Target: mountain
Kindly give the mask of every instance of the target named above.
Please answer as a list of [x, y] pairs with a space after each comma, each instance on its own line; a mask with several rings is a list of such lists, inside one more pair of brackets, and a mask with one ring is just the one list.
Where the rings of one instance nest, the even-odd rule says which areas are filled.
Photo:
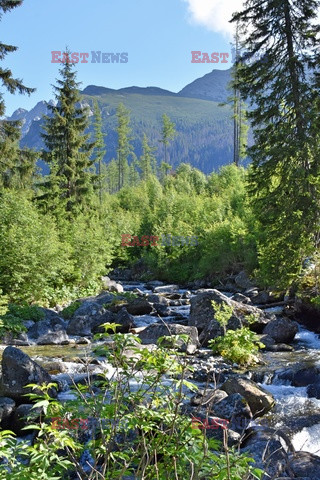
[[212, 101], [219, 102], [225, 102], [230, 95], [230, 91], [228, 90], [228, 86], [231, 80], [231, 69], [226, 70], [215, 70], [194, 81], [182, 89], [178, 94], [178, 95], [182, 97], [195, 98]]
[[[232, 113], [229, 106], [220, 107], [218, 103], [225, 102], [230, 94], [227, 89], [230, 78], [230, 70], [215, 70], [194, 81], [176, 93], [156, 87], [141, 87], [133, 86], [116, 90], [101, 86], [89, 85], [82, 91], [83, 99], [81, 103], [90, 107], [90, 120], [92, 120], [93, 100], [97, 100], [101, 109], [103, 121], [103, 129], [107, 152], [105, 158], [106, 163], [116, 157], [117, 135], [115, 130], [117, 125], [116, 110], [118, 105], [121, 101], [131, 112], [131, 124], [134, 149], [137, 156], [141, 155], [141, 142], [143, 133], [147, 134], [151, 144], [157, 147], [157, 155], [160, 163], [164, 156], [163, 145], [159, 143], [161, 132], [161, 122], [162, 116], [165, 112], [175, 123], [178, 134], [168, 149], [171, 166], [176, 167], [182, 162], [187, 162], [207, 173], [223, 165], [232, 161], [233, 141]], [[23, 123], [21, 145], [40, 150], [44, 146], [40, 135], [44, 121], [42, 115], [48, 113], [48, 102], [42, 101], [29, 111], [22, 109], [16, 110], [8, 120], [20, 119]], [[93, 131], [91, 122], [89, 132]]]

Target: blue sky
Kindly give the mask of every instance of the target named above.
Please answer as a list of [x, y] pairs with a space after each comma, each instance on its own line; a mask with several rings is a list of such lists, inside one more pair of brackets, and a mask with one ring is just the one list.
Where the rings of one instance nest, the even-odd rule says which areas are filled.
[[[6, 105], [6, 115], [11, 115], [14, 110], [20, 107], [30, 110], [38, 101], [53, 98], [52, 87], [58, 75], [59, 64], [51, 63], [51, 51], [63, 51], [67, 45], [72, 52], [86, 52], [90, 53], [89, 62], [84, 64], [77, 64], [78, 79], [82, 84], [82, 88], [90, 84], [99, 85], [116, 89], [128, 86], [156, 86], [173, 91], [179, 91], [187, 84], [209, 72], [214, 68], [229, 68], [231, 64], [231, 57], [228, 64], [191, 63], [191, 51], [197, 50], [203, 52], [231, 52], [232, 26], [227, 23], [231, 12], [241, 8], [241, 0], [90, 0], [24, 0], [23, 5], [2, 16], [1, 24], [1, 42], [18, 46], [18, 51], [8, 55], [2, 65], [11, 69], [15, 78], [22, 78], [26, 85], [38, 89], [32, 96], [7, 94], [2, 88]], [[128, 63], [91, 63], [91, 51], [99, 51], [109, 53], [128, 52]]]

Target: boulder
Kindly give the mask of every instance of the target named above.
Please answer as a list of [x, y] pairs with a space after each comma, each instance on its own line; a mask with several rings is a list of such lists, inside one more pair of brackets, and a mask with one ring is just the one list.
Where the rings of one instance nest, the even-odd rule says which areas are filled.
[[6, 397], [0, 397], [0, 421], [1, 423], [5, 423], [11, 415], [13, 413], [15, 406], [15, 402], [13, 399]]
[[108, 292], [103, 292], [94, 298], [94, 302], [100, 306], [100, 307], [104, 307], [106, 304], [111, 303], [114, 299], [114, 295]]
[[247, 454], [255, 460], [254, 466], [264, 471], [263, 480], [269, 480], [280, 476], [284, 471], [287, 466], [287, 459], [288, 451], [293, 448], [289, 439], [279, 431], [268, 427], [260, 426], [249, 428], [246, 433], [247, 433], [241, 445], [241, 452]]
[[248, 297], [240, 293], [236, 293], [230, 298], [234, 301], [239, 302], [246, 304], [251, 304], [251, 299]]
[[320, 399], [320, 383], [315, 383], [313, 384], [308, 386], [307, 389], [307, 394], [309, 398], [313, 398]]
[[41, 336], [37, 341], [37, 345], [68, 345], [69, 343], [69, 339], [67, 334], [65, 330], [58, 330], [60, 331], [53, 332], [49, 332], [46, 334]]
[[190, 315], [188, 323], [189, 326], [196, 326], [200, 334], [199, 339], [202, 345], [207, 346], [209, 340], [217, 337], [223, 335], [223, 330], [218, 321], [214, 318], [215, 312], [211, 302], [213, 301], [220, 305], [226, 305], [232, 307], [233, 313], [227, 325], [227, 329], [236, 329], [248, 324], [248, 319], [254, 315], [255, 319], [254, 323], [250, 323], [250, 328], [259, 333], [270, 320], [270, 316], [258, 308], [238, 302], [232, 300], [217, 290], [213, 289], [199, 294], [190, 299], [191, 304]]
[[224, 391], [217, 389], [207, 389], [205, 390], [199, 390], [191, 399], [190, 403], [194, 406], [201, 406], [212, 405], [228, 397], [228, 394]]
[[261, 416], [267, 413], [274, 406], [275, 402], [273, 396], [268, 392], [263, 389], [250, 380], [244, 378], [234, 377], [228, 379], [219, 389], [226, 391], [230, 395], [238, 393], [245, 398], [254, 416]]
[[143, 344], [157, 344], [158, 339], [161, 337], [169, 337], [160, 345], [171, 348], [173, 344], [172, 340], [169, 339], [173, 335], [187, 334], [189, 336], [189, 340], [187, 345], [181, 340], [177, 341], [177, 345], [180, 351], [185, 351], [189, 354], [193, 354], [198, 349], [199, 343], [198, 335], [196, 327], [191, 327], [175, 324], [165, 325], [161, 323], [155, 323], [148, 326], [143, 331], [138, 334]]
[[11, 429], [18, 435], [25, 435], [26, 433], [30, 433], [30, 430], [25, 431], [22, 429], [31, 423], [33, 424], [39, 419], [42, 412], [42, 408], [33, 408], [33, 404], [20, 404], [16, 409], [13, 415]]
[[[29, 384], [38, 384], [49, 383], [52, 381], [50, 375], [39, 365], [35, 362], [26, 354], [17, 348], [10, 346], [4, 350], [2, 358], [2, 375], [0, 383], [0, 389], [1, 395], [16, 399], [25, 399], [24, 394], [34, 392], [31, 388], [23, 388]], [[51, 397], [56, 394], [55, 390], [51, 388]]]
[[123, 293], [124, 290], [121, 284], [118, 283], [113, 280], [112, 280], [107, 276], [102, 276], [101, 279], [105, 288], [109, 290], [111, 292], [119, 293]]
[[17, 335], [14, 335], [14, 334], [10, 332], [6, 332], [1, 339], [1, 343], [5, 345], [23, 346], [27, 346], [31, 343], [29, 339], [27, 333], [23, 332]]
[[153, 309], [152, 305], [144, 298], [136, 298], [128, 303], [126, 306], [127, 311], [132, 315], [140, 315], [149, 314]]
[[306, 477], [312, 480], [320, 480], [320, 457], [316, 455], [306, 452], [299, 451], [299, 452], [292, 453], [289, 457], [288, 463], [291, 471], [295, 474], [295, 477]]
[[167, 306], [169, 305], [169, 300], [165, 297], [161, 295], [153, 294], [151, 294], [147, 296], [147, 298], [148, 302], [153, 303], [159, 304]]
[[153, 304], [154, 308], [156, 311], [156, 313], [162, 317], [167, 317], [171, 315], [172, 315], [172, 310], [167, 306], [162, 304], [156, 303]]
[[53, 316], [47, 319], [36, 322], [28, 331], [28, 337], [36, 342], [41, 341], [42, 338], [51, 333], [62, 332], [65, 334], [66, 322], [58, 316]]
[[241, 271], [234, 279], [236, 286], [245, 290], [253, 287], [253, 284], [248, 277], [245, 271]]
[[109, 311], [105, 311], [105, 313], [91, 316], [90, 315], [78, 316], [73, 316], [69, 323], [67, 327], [67, 332], [69, 335], [84, 336], [90, 336], [94, 333], [98, 333], [100, 325], [108, 322], [112, 323], [116, 321], [116, 315]]
[[269, 348], [274, 346], [275, 345], [275, 341], [273, 338], [266, 334], [261, 334], [257, 336], [259, 337], [259, 341], [265, 345], [265, 351], [269, 351]]
[[297, 387], [303, 387], [316, 383], [320, 383], [320, 369], [316, 367], [310, 367], [308, 368], [304, 368], [294, 372], [292, 382], [293, 385]]
[[295, 336], [298, 331], [298, 327], [297, 323], [290, 320], [287, 318], [284, 317], [280, 318], [270, 321], [264, 328], [262, 333], [267, 334], [274, 339], [276, 343], [291, 343]]
[[115, 322], [121, 326], [117, 328], [117, 332], [124, 333], [128, 333], [129, 331], [132, 327], [134, 323], [134, 317], [130, 314], [128, 312], [124, 306], [118, 313], [117, 313]]
[[[210, 415], [216, 416], [220, 418], [224, 418], [232, 423], [235, 431], [241, 429], [243, 424], [247, 425], [252, 417], [252, 413], [248, 404], [246, 400], [243, 396], [238, 393], [235, 393], [230, 395], [216, 403], [212, 404], [210, 411]], [[248, 421], [245, 424], [244, 419]]]
[[104, 314], [105, 310], [101, 304], [100, 302], [95, 301], [95, 299], [93, 300], [84, 300], [76, 311], [75, 311], [73, 316], [95, 316], [100, 314]]

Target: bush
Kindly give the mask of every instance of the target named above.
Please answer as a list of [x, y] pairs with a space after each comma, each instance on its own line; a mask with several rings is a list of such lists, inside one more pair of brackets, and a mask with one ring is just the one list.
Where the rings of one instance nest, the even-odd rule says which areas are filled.
[[61, 312], [61, 316], [66, 320], [71, 319], [77, 309], [81, 306], [81, 302], [80, 301], [76, 301], [72, 303], [69, 306], [64, 308]]
[[212, 348], [213, 352], [218, 353], [226, 359], [241, 365], [249, 365], [256, 362], [256, 355], [260, 348], [264, 348], [264, 345], [259, 341], [259, 337], [247, 327], [242, 327], [241, 329], [233, 330], [228, 330], [224, 336], [218, 337], [210, 341], [209, 344]]

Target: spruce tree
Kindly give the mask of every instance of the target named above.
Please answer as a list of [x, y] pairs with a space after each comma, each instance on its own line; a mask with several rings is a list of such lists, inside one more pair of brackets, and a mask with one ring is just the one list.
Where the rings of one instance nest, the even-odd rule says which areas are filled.
[[149, 145], [147, 136], [144, 132], [142, 143], [142, 155], [139, 162], [143, 180], [147, 180], [152, 174], [156, 175], [156, 158], [154, 154], [156, 148]]
[[123, 103], [119, 103], [117, 110], [117, 114], [118, 124], [117, 128], [118, 140], [117, 154], [118, 168], [118, 190], [120, 190], [124, 185], [128, 183], [129, 168], [128, 163], [128, 159], [133, 153], [133, 147], [131, 143], [132, 137], [130, 136], [131, 132], [130, 121], [130, 111], [125, 107]]
[[94, 156], [94, 162], [96, 166], [96, 170], [98, 175], [99, 187], [99, 196], [100, 206], [102, 202], [103, 178], [102, 166], [104, 157], [106, 153], [105, 145], [104, 140], [104, 135], [102, 131], [102, 127], [103, 125], [101, 112], [97, 100], [94, 100], [94, 118], [95, 118], [93, 126], [94, 126], [94, 137], [95, 145], [93, 154]]
[[176, 132], [175, 125], [165, 113], [162, 117], [162, 123], [161, 140], [158, 141], [162, 144], [163, 142], [165, 155], [164, 156], [164, 162], [167, 163], [167, 148], [170, 143], [170, 140], [173, 140], [177, 134]]
[[[30, 151], [26, 149], [21, 150], [19, 147], [20, 133], [20, 122], [10, 122], [6, 120], [0, 120], [0, 186], [12, 188], [15, 186], [19, 188], [24, 188], [30, 185], [35, 166], [35, 155]], [[15, 79], [10, 69], [0, 67], [0, 77], [2, 84], [11, 94], [18, 93], [30, 95], [35, 89], [24, 86], [20, 79]], [[0, 5], [0, 18], [5, 13], [21, 5], [23, 0], [1, 0]], [[16, 46], [0, 43], [0, 61], [4, 60], [6, 55], [17, 50]], [[0, 95], [0, 118], [5, 114], [5, 105], [2, 92]]]
[[65, 213], [68, 219], [85, 210], [92, 204], [93, 190], [97, 182], [97, 177], [91, 170], [94, 160], [90, 159], [94, 143], [89, 143], [89, 134], [84, 133], [88, 125], [88, 110], [80, 104], [81, 99], [73, 63], [72, 65], [67, 56], [65, 61], [59, 71], [61, 76], [57, 81], [58, 85], [54, 87], [57, 104], [49, 107], [51, 114], [46, 116], [43, 137], [46, 148], [42, 151], [42, 158], [50, 168], [50, 173], [43, 183], [43, 193], [39, 198], [45, 210], [52, 211], [57, 215]]
[[[319, 59], [315, 48], [320, 27], [314, 24], [319, 4], [318, 0], [246, 0], [243, 11], [234, 15], [232, 21], [239, 22], [240, 28], [247, 30], [242, 40], [248, 52], [244, 58], [240, 58], [238, 85], [241, 95], [251, 103], [248, 116], [254, 129], [254, 145], [248, 150], [252, 160], [250, 175], [250, 193], [256, 213], [265, 229], [260, 244], [261, 270], [266, 282], [273, 282], [284, 285], [292, 282], [301, 268], [303, 258], [313, 253], [319, 237], [319, 171], [318, 150], [319, 141], [313, 125], [317, 122], [318, 111], [315, 107], [315, 88], [312, 84], [312, 71]], [[254, 57], [254, 62], [247, 61]]]

